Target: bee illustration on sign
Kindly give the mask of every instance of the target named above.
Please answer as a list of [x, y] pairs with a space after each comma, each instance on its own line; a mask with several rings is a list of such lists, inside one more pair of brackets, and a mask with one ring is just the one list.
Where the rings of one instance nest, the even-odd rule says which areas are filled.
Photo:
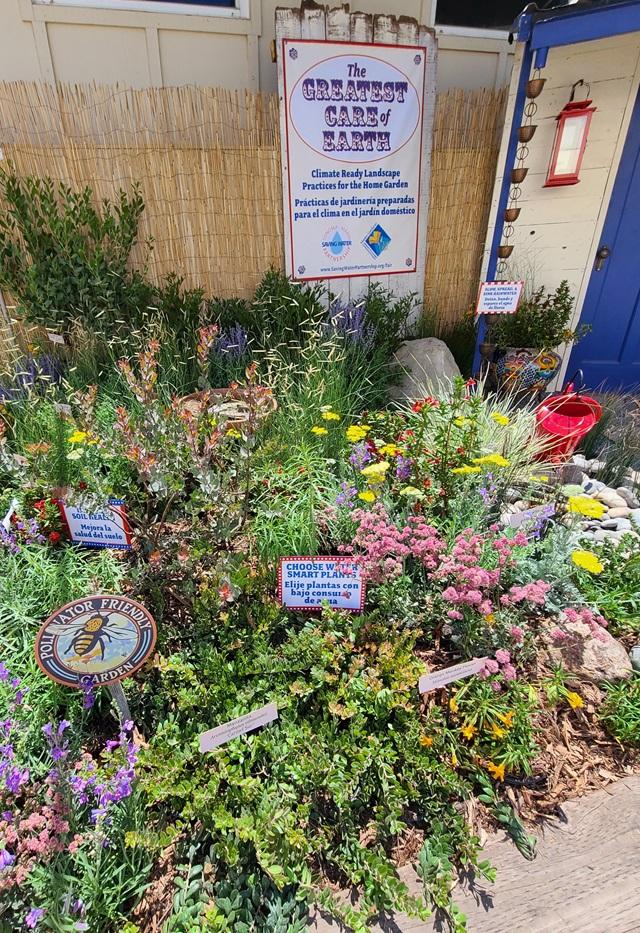
[[112, 643], [118, 640], [130, 641], [136, 637], [136, 632], [130, 628], [128, 623], [123, 623], [116, 617], [112, 617], [108, 615], [97, 614], [88, 619], [84, 618], [66, 625], [62, 624], [53, 624], [49, 627], [50, 631], [57, 635], [72, 636], [70, 646], [62, 653], [65, 657], [71, 654], [70, 663], [86, 663], [99, 653], [101, 660], [105, 660], [105, 652], [106, 642]]
[[44, 672], [58, 683], [79, 688], [88, 676], [95, 685], [111, 684], [131, 674], [144, 663], [153, 650], [156, 638], [155, 622], [144, 606], [128, 598], [116, 596], [91, 596], [63, 606], [48, 618], [39, 632], [35, 646], [36, 660]]

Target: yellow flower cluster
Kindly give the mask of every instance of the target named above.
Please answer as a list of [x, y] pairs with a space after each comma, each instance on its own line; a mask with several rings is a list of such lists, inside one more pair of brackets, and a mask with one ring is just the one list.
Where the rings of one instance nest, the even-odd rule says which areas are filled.
[[480, 465], [491, 465], [501, 467], [507, 467], [511, 464], [509, 460], [501, 455], [496, 453], [492, 453], [478, 458], [473, 458], [473, 463]]
[[386, 473], [390, 465], [388, 461], [379, 461], [365, 467], [361, 470], [361, 474], [366, 477], [370, 483], [380, 483], [384, 481]]
[[490, 416], [494, 422], [502, 426], [507, 426], [510, 422], [509, 417], [501, 413], [497, 412], [493, 412]]
[[597, 519], [601, 518], [606, 509], [603, 503], [584, 495], [579, 495], [575, 496], [570, 496], [567, 501], [567, 507], [569, 512], [583, 515], [586, 517]]
[[365, 491], [358, 493], [358, 498], [363, 501], [369, 503], [376, 501], [377, 495], [371, 490], [365, 490]]
[[603, 571], [604, 567], [597, 555], [590, 551], [582, 550], [574, 550], [571, 555], [572, 560], [575, 565], [593, 574], [599, 574]]
[[320, 426], [313, 426], [310, 431], [317, 436], [327, 435], [328, 433], [327, 428]]
[[379, 447], [378, 450], [379, 453], [384, 456], [391, 456], [393, 457], [403, 453], [403, 449], [392, 443], [388, 443]]
[[480, 466], [463, 465], [465, 466], [453, 468], [451, 472], [457, 475], [463, 475], [476, 474], [481, 472]]
[[370, 429], [370, 425], [350, 425], [346, 430], [346, 437], [349, 442], [356, 443], [364, 439]]
[[341, 421], [341, 416], [337, 413], [331, 410], [324, 410], [321, 416], [323, 420], [328, 421]]

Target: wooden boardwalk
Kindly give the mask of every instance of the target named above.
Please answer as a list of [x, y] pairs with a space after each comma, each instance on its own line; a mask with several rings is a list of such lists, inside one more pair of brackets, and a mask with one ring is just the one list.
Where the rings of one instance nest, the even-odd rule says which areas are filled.
[[[496, 884], [492, 886], [483, 882], [479, 888], [458, 888], [455, 893], [456, 903], [467, 916], [469, 933], [640, 933], [640, 775], [633, 775], [588, 796], [566, 803], [563, 807], [568, 822], [549, 825], [539, 837], [537, 858], [532, 862], [525, 861], [502, 833], [489, 838], [483, 853], [498, 870]], [[425, 923], [397, 917], [392, 921], [374, 927], [375, 933], [430, 933], [447, 929], [436, 922]], [[320, 933], [339, 930], [338, 926], [318, 919], [311, 926]], [[415, 878], [409, 878], [410, 887], [419, 891]]]

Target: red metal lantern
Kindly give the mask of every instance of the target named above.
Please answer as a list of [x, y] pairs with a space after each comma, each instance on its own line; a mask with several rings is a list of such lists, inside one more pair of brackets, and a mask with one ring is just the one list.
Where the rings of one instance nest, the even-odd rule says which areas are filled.
[[546, 180], [545, 187], [572, 185], [579, 182], [579, 173], [586, 145], [592, 115], [596, 108], [591, 106], [592, 102], [589, 98], [581, 101], [569, 101], [556, 118], [557, 124], [553, 149]]

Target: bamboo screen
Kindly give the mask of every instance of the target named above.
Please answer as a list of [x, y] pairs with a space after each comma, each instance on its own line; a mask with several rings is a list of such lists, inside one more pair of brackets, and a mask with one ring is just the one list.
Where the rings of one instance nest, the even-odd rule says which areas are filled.
[[[277, 95], [199, 87], [132, 89], [105, 86], [0, 82], [0, 143], [6, 162], [12, 162], [20, 175], [47, 175], [76, 187], [90, 185], [98, 198], [114, 198], [118, 189], [139, 180], [146, 206], [140, 233], [141, 243], [150, 238], [153, 246], [147, 270], [156, 281], [173, 271], [183, 275], [189, 287], [201, 285], [209, 296], [250, 296], [268, 266], [283, 266], [283, 226]], [[454, 90], [438, 95], [432, 169], [425, 304], [447, 323], [456, 320], [475, 296], [504, 103], [504, 92]], [[141, 244], [132, 260], [140, 263], [145, 252]]]

